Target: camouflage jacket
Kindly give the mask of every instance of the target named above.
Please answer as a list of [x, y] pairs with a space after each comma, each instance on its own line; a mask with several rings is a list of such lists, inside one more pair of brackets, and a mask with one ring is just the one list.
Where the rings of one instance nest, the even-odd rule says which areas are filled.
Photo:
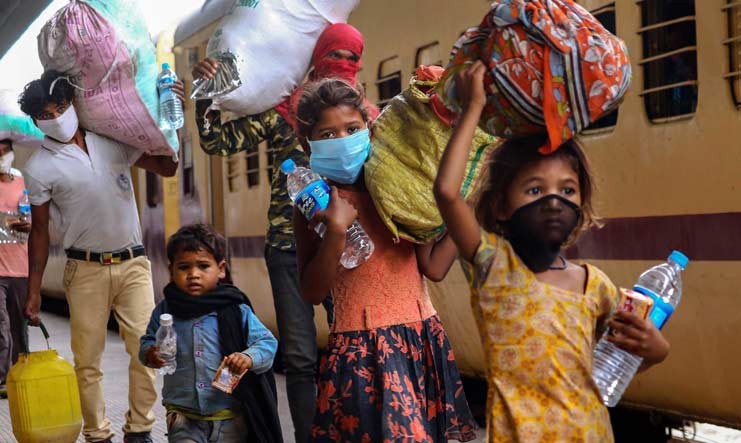
[[206, 128], [205, 114], [210, 104], [210, 100], [197, 101], [196, 118], [199, 132], [201, 149], [209, 155], [229, 156], [242, 151], [253, 152], [258, 150], [259, 143], [264, 140], [267, 142], [269, 164], [272, 164], [271, 177], [271, 198], [268, 214], [268, 225], [266, 239], [266, 244], [274, 248], [285, 251], [295, 251], [295, 242], [292, 221], [293, 208], [286, 187], [286, 176], [280, 172], [280, 164], [289, 157], [299, 166], [308, 166], [308, 159], [296, 138], [290, 125], [273, 109], [257, 115], [245, 117], [222, 124], [218, 111], [209, 111], [210, 123]]

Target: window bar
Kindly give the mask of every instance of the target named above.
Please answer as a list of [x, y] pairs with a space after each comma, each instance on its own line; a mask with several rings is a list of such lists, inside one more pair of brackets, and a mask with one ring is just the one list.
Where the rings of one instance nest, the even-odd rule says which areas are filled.
[[640, 65], [647, 64], [653, 62], [679, 54], [689, 52], [697, 52], [697, 46], [688, 46], [683, 48], [682, 48], [654, 56], [643, 59], [636, 62]]
[[723, 11], [738, 7], [741, 7], [741, 1], [738, 1], [724, 5], [721, 9], [721, 11]]
[[640, 34], [653, 30], [661, 28], [670, 26], [676, 24], [686, 22], [692, 22], [696, 21], [696, 15], [692, 15], [688, 16], [682, 17], [675, 19], [657, 23], [643, 27], [638, 29], [637, 33]]
[[723, 74], [725, 75], [722, 77], [727, 79], [741, 77], [741, 71], [734, 71], [727, 74]]
[[615, 12], [616, 8], [614, 3], [612, 3], [598, 8], [592, 11], [590, 11], [590, 14], [594, 15], [594, 16], [605, 13], [610, 12]]
[[739, 35], [734, 37], [733, 37], [723, 40], [723, 44], [725, 45], [729, 45], [737, 42], [741, 42], [741, 35]]
[[686, 81], [664, 85], [644, 90], [638, 93], [639, 96], [643, 96], [662, 91], [672, 89], [683, 86], [694, 86], [698, 85], [698, 80], [689, 80]]

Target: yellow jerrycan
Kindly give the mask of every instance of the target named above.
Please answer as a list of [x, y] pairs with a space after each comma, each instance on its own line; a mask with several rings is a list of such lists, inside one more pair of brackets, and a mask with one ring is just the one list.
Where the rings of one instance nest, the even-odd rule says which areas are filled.
[[47, 350], [33, 352], [29, 352], [28, 337], [28, 325], [27, 320], [24, 324], [23, 350], [16, 363], [9, 371], [6, 382], [13, 433], [19, 443], [74, 443], [79, 435], [82, 425], [81, 409], [78, 388], [73, 366], [58, 355], [57, 351], [50, 348], [48, 331], [44, 325], [39, 325], [47, 343]]

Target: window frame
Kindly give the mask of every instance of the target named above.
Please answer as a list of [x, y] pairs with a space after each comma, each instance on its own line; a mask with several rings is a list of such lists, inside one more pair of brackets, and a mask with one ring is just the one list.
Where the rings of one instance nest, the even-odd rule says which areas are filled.
[[[425, 51], [430, 49], [436, 47], [440, 48], [440, 44], [438, 40], [428, 43], [417, 48], [415, 54], [415, 60], [413, 70], [417, 70], [415, 69], [422, 64], [420, 60], [422, 55]], [[439, 60], [439, 64], [434, 63], [431, 65], [426, 66], [437, 66], [444, 67], [443, 64], [444, 61], [441, 54], [437, 54], [440, 56]]]
[[[679, 17], [647, 25], [644, 24], [644, 14], [643, 5], [653, 0], [636, 0], [636, 4], [641, 8], [641, 26], [636, 33], [641, 37], [642, 49], [642, 57], [637, 63], [643, 70], [643, 86], [637, 95], [643, 99], [644, 110], [649, 121], [654, 124], [660, 124], [690, 119], [696, 115], [699, 102], [699, 82], [697, 78], [671, 83], [662, 84], [648, 88], [647, 84], [654, 78], [648, 73], [648, 67], [651, 63], [684, 53], [694, 53], [696, 71], [694, 77], [698, 77], [697, 66], [697, 0], [691, 0], [694, 8], [694, 14]], [[695, 44], [683, 46], [673, 50], [650, 56], [646, 56], [646, 33], [678, 24], [689, 22], [694, 23]], [[692, 111], [688, 113], [669, 115], [658, 117], [652, 117], [649, 111], [649, 95], [685, 86], [692, 86], [696, 97]]]
[[[245, 151], [244, 160], [246, 181], [248, 189], [254, 188], [259, 186], [261, 181], [260, 176], [260, 149], [258, 148], [251, 152]], [[254, 160], [254, 164], [250, 163]]]
[[[729, 68], [728, 71], [723, 77], [729, 81], [729, 85], [731, 89], [731, 97], [737, 109], [741, 110], [741, 1], [735, 0], [727, 0], [727, 3], [721, 9], [727, 14], [727, 37], [722, 43], [728, 47]], [[738, 29], [738, 35], [734, 28], [734, 13], [736, 13], [736, 20], [739, 20], [735, 24]], [[733, 54], [736, 49], [737, 55]]]
[[236, 154], [225, 157], [226, 169], [227, 192], [230, 193], [235, 193], [240, 190], [239, 181], [240, 173], [239, 169], [240, 159], [244, 155], [237, 155]]
[[[378, 96], [377, 107], [382, 108], [394, 97], [400, 93], [402, 89], [401, 84], [402, 75], [401, 66], [401, 59], [397, 54], [384, 59], [379, 62], [377, 74], [377, 79], [374, 81], [377, 88]], [[396, 79], [398, 79], [399, 83], [399, 91], [386, 97], [381, 88], [387, 83]], [[397, 59], [399, 60], [399, 69], [384, 75], [384, 64]]]

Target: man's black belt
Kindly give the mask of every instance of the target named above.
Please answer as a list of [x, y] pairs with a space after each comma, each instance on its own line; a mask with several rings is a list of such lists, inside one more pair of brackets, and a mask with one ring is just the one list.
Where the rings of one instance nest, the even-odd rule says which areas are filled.
[[116, 251], [100, 253], [76, 249], [72, 248], [65, 250], [67, 258], [78, 260], [93, 262], [97, 262], [103, 265], [117, 264], [133, 258], [145, 255], [145, 248], [140, 245], [122, 249]]

